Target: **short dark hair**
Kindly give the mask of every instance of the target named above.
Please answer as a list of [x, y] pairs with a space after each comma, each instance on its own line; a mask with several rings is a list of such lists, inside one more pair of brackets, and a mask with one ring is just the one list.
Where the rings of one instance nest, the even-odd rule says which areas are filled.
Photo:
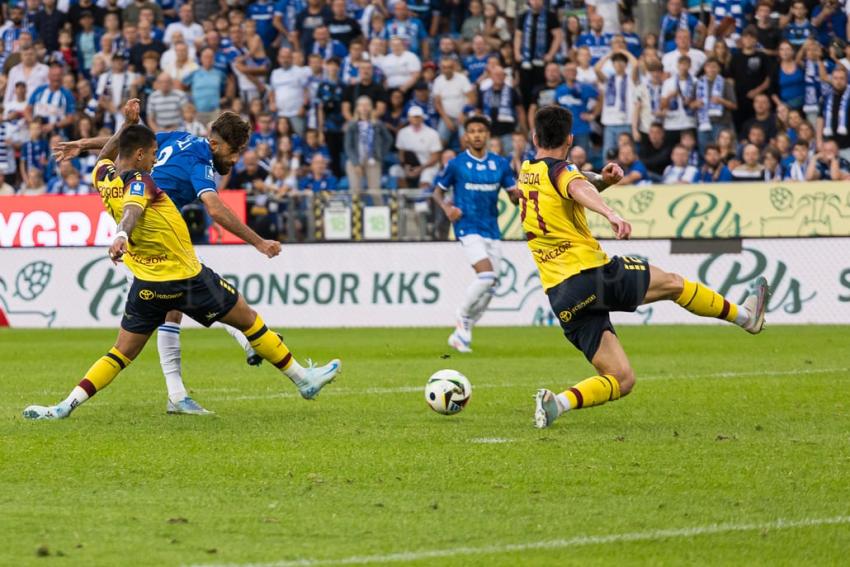
[[618, 52], [613, 54], [611, 58], [612, 63], [617, 63], [615, 62], [619, 61], [623, 63], [626, 64], [628, 63], [628, 59], [625, 54], [621, 53], [622, 52]]
[[801, 140], [797, 140], [794, 144], [793, 147], [801, 147], [805, 149], [807, 152], [809, 149], [809, 145], [810, 144], [805, 141]]
[[211, 132], [229, 145], [232, 151], [240, 151], [247, 144], [250, 133], [250, 125], [237, 114], [231, 111], [224, 111], [213, 123], [211, 127]]
[[156, 145], [156, 136], [154, 132], [146, 126], [139, 124], [135, 124], [129, 126], [122, 131], [119, 137], [119, 154], [126, 157], [141, 148], [145, 149]]
[[705, 145], [705, 149], [704, 152], [706, 153], [710, 151], [715, 151], [719, 152], [719, 146], [713, 143], [712, 143]]
[[534, 119], [534, 126], [537, 137], [538, 148], [546, 149], [555, 149], [564, 146], [572, 132], [573, 116], [569, 109], [554, 105], [546, 105], [536, 112]]
[[481, 124], [486, 128], [488, 132], [491, 132], [492, 128], [490, 119], [483, 115], [472, 115], [465, 120], [464, 124], [464, 128], [468, 129], [470, 125], [475, 124]]

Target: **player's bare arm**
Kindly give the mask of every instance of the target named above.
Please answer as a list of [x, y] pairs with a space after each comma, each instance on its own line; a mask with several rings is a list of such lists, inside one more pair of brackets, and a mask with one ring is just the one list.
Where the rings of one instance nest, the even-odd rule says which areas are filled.
[[277, 241], [263, 239], [254, 231], [242, 222], [236, 215], [220, 198], [215, 191], [207, 191], [199, 197], [213, 220], [247, 243], [252, 245], [261, 253], [271, 259], [281, 253], [281, 244]]
[[569, 184], [568, 189], [569, 195], [578, 203], [588, 209], [600, 214], [608, 220], [618, 239], [628, 239], [631, 232], [631, 225], [606, 204], [597, 190], [590, 182], [584, 179], [575, 179]]
[[109, 256], [113, 263], [117, 264], [127, 250], [127, 243], [136, 225], [144, 212], [141, 207], [133, 203], [128, 203], [124, 205], [123, 215], [112, 244], [109, 249]]
[[461, 209], [455, 206], [451, 203], [444, 200], [444, 192], [440, 186], [436, 185], [432, 194], [432, 198], [443, 211], [446, 216], [451, 222], [455, 222], [460, 219], [463, 213], [462, 213]]

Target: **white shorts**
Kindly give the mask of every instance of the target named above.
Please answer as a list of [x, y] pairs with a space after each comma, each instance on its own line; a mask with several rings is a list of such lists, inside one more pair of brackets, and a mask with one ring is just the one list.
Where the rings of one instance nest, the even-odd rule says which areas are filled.
[[461, 243], [471, 265], [474, 265], [483, 260], [489, 259], [495, 272], [499, 274], [502, 255], [501, 245], [501, 241], [495, 239], [487, 238], [477, 234], [470, 234], [457, 238]]

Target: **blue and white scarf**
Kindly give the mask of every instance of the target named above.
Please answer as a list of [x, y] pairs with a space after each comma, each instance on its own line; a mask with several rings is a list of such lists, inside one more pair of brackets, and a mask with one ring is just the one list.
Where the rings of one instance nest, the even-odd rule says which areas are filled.
[[819, 112], [820, 80], [818, 65], [813, 61], [807, 60], [805, 64], [805, 90], [803, 111], [807, 113]]
[[359, 76], [359, 70], [352, 60], [350, 54], [344, 58], [341, 73], [341, 80], [346, 85], [355, 84]]
[[661, 84], [655, 84], [650, 80], [646, 82], [646, 86], [649, 97], [651, 111], [654, 117], [658, 113], [660, 109], [662, 86]]
[[685, 87], [683, 91], [682, 86], [682, 78], [676, 77], [677, 96], [670, 102], [670, 111], [677, 111], [681, 107], [683, 112], [688, 116], [692, 116], [694, 112], [686, 103], [688, 99], [692, 98], [694, 91], [694, 80], [689, 74], [685, 80]]
[[628, 85], [628, 75], [624, 74], [621, 78], [620, 85], [616, 85], [617, 74], [612, 74], [608, 79], [605, 91], [605, 107], [615, 108], [619, 101], [619, 112], [627, 113]]
[[497, 94], [495, 91], [495, 87], [491, 87], [485, 94], [483, 102], [484, 112], [486, 116], [491, 117], [492, 108], [497, 108], [497, 121], [502, 122], [511, 123], [515, 122], [514, 111], [512, 104], [511, 87], [503, 84], [501, 93]]
[[711, 118], [718, 118], [723, 116], [724, 108], [721, 104], [712, 102], [711, 99], [715, 97], [723, 98], [725, 81], [721, 76], [717, 76], [709, 88], [709, 79], [705, 76], [698, 80], [696, 87], [696, 98], [702, 101], [702, 105], [698, 111], [699, 131], [711, 131], [712, 127], [711, 122]]
[[[537, 23], [536, 30], [533, 29], [534, 14], [531, 11], [527, 12], [523, 30], [522, 57], [522, 65], [527, 66], [531, 64], [539, 65], [543, 65], [543, 56], [546, 54], [548, 13], [544, 8], [537, 16]], [[534, 35], [534, 46], [532, 50], [532, 35]]]
[[[850, 87], [846, 87], [841, 97], [838, 115], [837, 134], [843, 136], [848, 134], [847, 122], [848, 112], [848, 106], [850, 106]], [[826, 97], [826, 105], [824, 113], [825, 118], [824, 122], [823, 135], [826, 137], [833, 137], [833, 110], [834, 100], [837, 93], [833, 92]]]
[[806, 171], [808, 167], [808, 160], [801, 164], [794, 160], [791, 165], [787, 174], [786, 179], [793, 181], [806, 181]]
[[679, 29], [686, 29], [690, 30], [688, 13], [683, 11], [677, 19], [666, 13], [662, 20], [660, 29], [662, 34], [662, 49], [665, 53], [671, 51], [669, 43], [673, 43], [672, 49], [675, 49], [675, 35]]
[[371, 121], [365, 121], [361, 120], [357, 122], [358, 132], [358, 146], [359, 160], [361, 164], [365, 164], [370, 159], [374, 158], [375, 140], [375, 128]]

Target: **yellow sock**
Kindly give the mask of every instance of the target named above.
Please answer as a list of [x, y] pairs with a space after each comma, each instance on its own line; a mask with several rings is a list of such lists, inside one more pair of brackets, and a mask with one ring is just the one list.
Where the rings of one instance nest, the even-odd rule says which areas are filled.
[[588, 378], [580, 382], [573, 387], [558, 395], [563, 405], [564, 400], [568, 401], [569, 405], [568, 409], [579, 409], [585, 407], [590, 407], [603, 404], [608, 401], [616, 400], [620, 398], [620, 389], [618, 380], [612, 375], [601, 375]]
[[717, 292], [698, 283], [684, 280], [683, 293], [674, 301], [685, 309], [699, 316], [723, 319], [730, 322], [735, 322], [739, 312], [737, 305], [728, 301]]
[[253, 325], [247, 330], [244, 333], [252, 348], [262, 357], [276, 367], [289, 375], [288, 371], [294, 366], [300, 367], [295, 361], [291, 353], [278, 335], [267, 328], [261, 316], [258, 315]]
[[115, 377], [125, 368], [130, 364], [131, 360], [123, 354], [116, 348], [112, 347], [108, 353], [95, 362], [87, 372], [84, 379], [78, 384], [90, 397], [110, 384]]

